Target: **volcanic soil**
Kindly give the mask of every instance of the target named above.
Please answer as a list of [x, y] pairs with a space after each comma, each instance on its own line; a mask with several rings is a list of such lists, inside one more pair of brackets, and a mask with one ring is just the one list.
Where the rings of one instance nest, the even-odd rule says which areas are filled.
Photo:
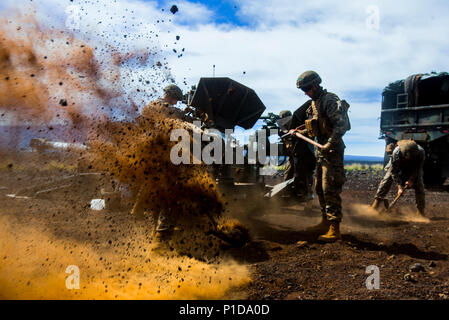
[[[409, 191], [392, 212], [378, 214], [369, 208], [383, 172], [369, 170], [359, 171], [355, 170], [347, 173], [347, 179], [342, 196], [344, 216], [341, 228], [343, 236], [342, 240], [332, 244], [324, 244], [317, 241], [315, 235], [306, 232], [306, 228], [319, 222], [320, 212], [316, 198], [310, 206], [273, 199], [269, 200], [258, 195], [246, 196], [243, 192], [225, 193], [227, 207], [226, 214], [239, 220], [250, 228], [251, 240], [244, 248], [233, 248], [218, 241], [208, 241], [205, 246], [209, 250], [206, 257], [201, 256], [201, 248], [195, 248], [184, 254], [190, 259], [197, 259], [207, 263], [217, 263], [218, 259], [231, 259], [248, 270], [250, 281], [241, 281], [233, 284], [218, 298], [272, 299], [449, 299], [449, 196], [446, 188], [426, 190], [427, 210], [425, 219], [414, 214], [414, 191]], [[97, 195], [106, 187], [102, 177], [96, 177], [78, 184], [65, 187], [63, 178], [69, 176], [71, 162], [66, 159], [55, 159], [55, 155], [38, 156], [27, 154], [7, 158], [0, 169], [0, 218], [7, 220], [13, 230], [26, 230], [36, 228], [50, 234], [52, 239], [61, 239], [67, 251], [61, 254], [72, 255], [72, 248], [81, 243], [86, 244], [99, 256], [122, 255], [119, 260], [127, 260], [133, 254], [133, 263], [146, 263], [143, 253], [141, 261], [135, 252], [145, 252], [151, 241], [151, 227], [146, 220], [139, 220], [129, 215], [129, 204], [125, 209], [94, 211], [89, 208], [89, 195]], [[376, 266], [379, 271], [380, 281], [378, 289], [368, 289], [366, 283], [371, 274], [366, 272], [368, 266]], [[39, 197], [26, 198], [26, 193], [55, 188], [55, 180], [60, 191], [44, 193]], [[39, 244], [30, 237], [27, 241], [32, 250], [39, 250]], [[136, 268], [131, 266], [122, 273], [128, 277]], [[0, 297], [8, 299], [22, 296], [8, 296], [0, 291]], [[112, 261], [102, 267], [115, 269]], [[7, 265], [8, 256], [0, 256], [3, 260], [3, 265]], [[182, 298], [206, 297], [186, 294]], [[42, 253], [42, 264], [49, 263]], [[32, 285], [26, 278], [24, 287]], [[115, 298], [130, 298], [118, 294]], [[388, 197], [394, 198], [394, 189]], [[17, 194], [14, 199], [7, 194]], [[174, 293], [173, 298], [181, 298]], [[129, 247], [136, 249], [128, 252]], [[146, 281], [141, 276], [139, 281]]]

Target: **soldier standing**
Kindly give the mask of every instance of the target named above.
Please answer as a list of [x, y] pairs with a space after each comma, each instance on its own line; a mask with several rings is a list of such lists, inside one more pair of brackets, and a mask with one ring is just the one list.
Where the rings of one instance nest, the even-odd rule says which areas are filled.
[[413, 140], [402, 140], [397, 142], [397, 144], [391, 144], [387, 146], [386, 151], [390, 156], [390, 160], [385, 168], [386, 173], [379, 186], [373, 203], [371, 207], [379, 211], [379, 205], [385, 201], [385, 199], [394, 181], [398, 186], [398, 194], [403, 192], [403, 189], [414, 188], [417, 211], [418, 214], [423, 215], [425, 214], [425, 189], [423, 179], [423, 167], [425, 159], [425, 150]]
[[[292, 179], [294, 175], [294, 170], [292, 156], [292, 140], [287, 137], [283, 139], [288, 157], [288, 161], [285, 165], [284, 176], [284, 181]], [[284, 110], [279, 113], [280, 120], [277, 121], [278, 126], [279, 125], [281, 132], [286, 133], [289, 131], [290, 124], [292, 116], [292, 113], [288, 110]]]
[[[177, 86], [172, 84], [164, 87], [164, 94], [162, 98], [152, 102], [142, 110], [142, 119], [151, 116], [151, 112], [155, 111], [166, 116], [166, 117], [174, 119], [186, 120], [185, 116], [185, 112], [173, 106], [184, 98], [181, 89]], [[156, 238], [160, 240], [165, 240], [169, 238], [173, 231], [172, 210], [169, 208], [163, 208], [159, 211], [156, 227]], [[146, 199], [147, 193], [143, 184], [138, 193], [135, 204], [131, 212], [131, 214], [137, 217], [144, 217]]]
[[[289, 158], [286, 167], [284, 180], [289, 180], [294, 177], [293, 190], [294, 195], [298, 201], [306, 202], [307, 201], [312, 200], [313, 190], [313, 176], [316, 165], [316, 160], [314, 154], [313, 147], [303, 140], [293, 138], [292, 136], [285, 137]], [[284, 126], [287, 127], [287, 132], [300, 126], [303, 125], [306, 119], [306, 111], [310, 105], [306, 103], [295, 111], [292, 116], [290, 112], [290, 121]], [[282, 111], [280, 115], [282, 119]]]
[[320, 85], [322, 81], [319, 75], [313, 71], [307, 71], [300, 75], [297, 81], [297, 87], [303, 91], [307, 96], [311, 98], [308, 102], [310, 105], [307, 110], [307, 114], [309, 119], [305, 121], [305, 125], [306, 129], [301, 132], [307, 134], [317, 142], [323, 145], [322, 149], [316, 149], [317, 167], [316, 166], [315, 190], [319, 200], [322, 216], [321, 222], [317, 225], [308, 229], [308, 231], [320, 234], [319, 241], [333, 242], [341, 238], [340, 228], [339, 228], [342, 217], [342, 210], [340, 194], [345, 181], [344, 160], [344, 153], [345, 145], [342, 138], [346, 131], [350, 129], [349, 119], [347, 113], [349, 106], [345, 101], [340, 100], [338, 96], [323, 89]]

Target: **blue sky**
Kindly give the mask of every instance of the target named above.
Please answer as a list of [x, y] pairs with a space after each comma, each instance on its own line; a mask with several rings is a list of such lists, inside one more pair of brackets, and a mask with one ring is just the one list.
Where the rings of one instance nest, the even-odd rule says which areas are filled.
[[[51, 24], [64, 23], [67, 5], [74, 5], [83, 9], [82, 21], [78, 35], [86, 39], [98, 39], [99, 35], [118, 46], [121, 51], [158, 48], [158, 56], [154, 59], [165, 59], [169, 68], [153, 76], [154, 84], [159, 92], [166, 80], [173, 79], [185, 91], [201, 77], [212, 75], [212, 65], [216, 66], [216, 76], [230, 77], [254, 89], [261, 98], [270, 113], [287, 109], [294, 110], [308, 99], [295, 86], [297, 76], [305, 70], [316, 70], [323, 77], [323, 86], [349, 102], [352, 130], [345, 135], [347, 154], [373, 156], [383, 156], [384, 143], [378, 139], [381, 94], [384, 87], [389, 83], [416, 73], [435, 71], [448, 71], [449, 39], [446, 34], [449, 29], [449, 2], [444, 0], [415, 1], [359, 0], [355, 1], [311, 0], [294, 1], [284, 0], [167, 1], [135, 0], [73, 0], [73, 2], [56, 0], [40, 0], [38, 4], [40, 17]], [[122, 85], [131, 91], [130, 79], [146, 76], [155, 70], [135, 69], [130, 66]], [[2, 0], [1, 6], [22, 7], [26, 0]], [[174, 16], [169, 10], [174, 3], [180, 10]], [[150, 97], [139, 97], [140, 105]]]
[[[238, 3], [232, 0], [228, 0], [220, 1], [213, 0], [209, 1], [191, 1], [189, 2], [201, 4], [210, 10], [214, 13], [213, 18], [213, 22], [217, 24], [228, 24], [238, 26], [249, 26], [251, 22], [247, 19], [243, 19], [238, 16], [239, 8]], [[161, 7], [165, 6], [171, 3], [176, 4], [176, 1], [172, 2], [159, 2]], [[193, 23], [184, 23], [188, 25]]]

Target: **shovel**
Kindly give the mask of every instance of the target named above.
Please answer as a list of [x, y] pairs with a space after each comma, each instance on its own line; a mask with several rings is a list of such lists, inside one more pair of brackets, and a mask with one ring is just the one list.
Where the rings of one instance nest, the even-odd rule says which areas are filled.
[[399, 191], [396, 197], [389, 205], [387, 209], [387, 212], [391, 212], [390, 211], [393, 207], [403, 195], [408, 188], [408, 187], [403, 188], [405, 189], [401, 189], [401, 191]]
[[290, 185], [294, 182], [294, 178], [292, 178], [273, 187], [264, 197], [268, 198], [272, 198], [273, 197], [280, 192]]

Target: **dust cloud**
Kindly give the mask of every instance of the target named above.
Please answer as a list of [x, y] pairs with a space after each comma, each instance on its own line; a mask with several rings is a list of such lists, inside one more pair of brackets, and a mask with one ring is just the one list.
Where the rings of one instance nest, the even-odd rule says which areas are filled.
[[129, 187], [135, 196], [140, 192], [140, 197], [145, 198], [145, 211], [176, 210], [178, 215], [195, 213], [200, 215], [209, 214], [215, 215], [223, 210], [223, 202], [217, 188], [215, 180], [204, 165], [174, 165], [170, 158], [170, 151], [177, 141], [169, 141], [172, 130], [181, 128], [192, 132], [192, 126], [180, 120], [167, 118], [155, 111], [148, 110], [145, 117], [141, 116], [137, 123], [119, 122], [114, 123], [108, 122], [99, 127], [100, 131], [96, 131], [96, 137], [89, 142], [90, 150], [85, 160], [95, 171], [109, 172], [113, 177]]
[[396, 221], [405, 222], [428, 223], [431, 221], [426, 217], [423, 217], [410, 207], [397, 205], [394, 209], [393, 207], [389, 213], [384, 209], [379, 212], [374, 209], [369, 205], [363, 204], [351, 204], [347, 210], [349, 218], [363, 218], [369, 220], [387, 222], [398, 222]]
[[[137, 119], [143, 102], [154, 95], [160, 84], [151, 80], [160, 78], [162, 65], [155, 54], [140, 50], [123, 53], [111, 46], [97, 46], [89, 41], [80, 39], [71, 31], [50, 28], [34, 16], [10, 11], [0, 17], [0, 120], [5, 127], [15, 128], [5, 141], [0, 141], [5, 155], [17, 148], [37, 132], [39, 138], [57, 137], [65, 142], [78, 142], [87, 145], [88, 151], [79, 152], [78, 168], [81, 172], [90, 171], [104, 172], [131, 191], [134, 197], [143, 189], [147, 212], [153, 212], [169, 208], [179, 216], [220, 216], [223, 210], [223, 203], [213, 178], [204, 166], [174, 166], [169, 159], [171, 146], [170, 133], [173, 129], [184, 128], [191, 130], [187, 124], [179, 120], [167, 119], [155, 113]], [[136, 233], [132, 240], [134, 247], [121, 246], [113, 250], [98, 247], [89, 242], [71, 241], [47, 231], [37, 224], [27, 223], [18, 224], [0, 210], [0, 298], [5, 299], [216, 299], [224, 296], [233, 288], [246, 284], [251, 280], [247, 268], [234, 262], [218, 258], [211, 262], [200, 261], [193, 256], [178, 254], [176, 250], [152, 251], [154, 245], [148, 227]], [[154, 71], [142, 83], [145, 89], [137, 90], [140, 101], [135, 99], [136, 91], [125, 91], [123, 84], [129, 74], [122, 73], [130, 62]], [[70, 264], [80, 268], [80, 290], [68, 290], [65, 285], [67, 275], [65, 271]], [[132, 229], [134, 222], [131, 216], [127, 223]], [[185, 246], [195, 247], [195, 242]], [[147, 94], [143, 100], [142, 95], [146, 90]]]
[[[3, 216], [0, 225], [0, 253], [0, 299], [215, 299], [222, 298], [230, 289], [245, 285], [251, 281], [247, 268], [236, 263], [223, 261], [219, 264], [212, 264], [172, 253], [156, 253], [151, 250], [152, 245], [147, 245], [145, 251], [137, 247], [118, 254], [111, 250], [99, 250], [86, 243], [75, 243], [57, 238], [33, 226], [18, 227]], [[66, 267], [76, 265], [80, 271], [80, 289], [67, 290], [66, 281], [71, 274], [66, 272]], [[142, 234], [135, 242], [148, 243]]]

